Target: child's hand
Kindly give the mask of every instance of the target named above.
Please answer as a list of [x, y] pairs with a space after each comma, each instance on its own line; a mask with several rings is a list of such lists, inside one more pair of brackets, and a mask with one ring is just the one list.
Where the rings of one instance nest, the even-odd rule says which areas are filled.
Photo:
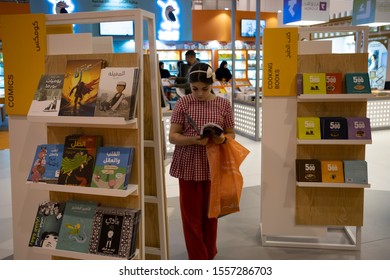
[[209, 140], [209, 138], [207, 137], [203, 138], [199, 136], [198, 136], [196, 140], [196, 144], [198, 145], [202, 145], [203, 146], [207, 145], [207, 144]]
[[218, 136], [212, 135], [212, 137], [211, 137], [214, 143], [217, 144], [224, 144], [226, 139], [226, 137], [223, 132], [222, 134]]

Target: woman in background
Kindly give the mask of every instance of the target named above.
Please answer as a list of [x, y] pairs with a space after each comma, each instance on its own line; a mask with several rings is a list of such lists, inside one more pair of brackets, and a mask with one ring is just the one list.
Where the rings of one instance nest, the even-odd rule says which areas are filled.
[[227, 67], [228, 66], [227, 61], [226, 62], [225, 60], [221, 62], [220, 67], [216, 70], [215, 75], [216, 73], [216, 78], [218, 81], [227, 82], [232, 78], [232, 75], [230, 71]]

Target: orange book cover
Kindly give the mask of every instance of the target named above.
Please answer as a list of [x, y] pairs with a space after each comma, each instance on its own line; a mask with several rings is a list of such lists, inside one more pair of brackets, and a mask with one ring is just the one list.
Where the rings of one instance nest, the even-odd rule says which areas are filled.
[[342, 92], [342, 73], [326, 73], [326, 93], [329, 94], [341, 94]]
[[344, 183], [344, 181], [343, 162], [340, 160], [335, 160], [327, 161], [329, 160], [324, 160], [320, 162], [322, 163], [321, 164], [322, 182], [335, 183]]

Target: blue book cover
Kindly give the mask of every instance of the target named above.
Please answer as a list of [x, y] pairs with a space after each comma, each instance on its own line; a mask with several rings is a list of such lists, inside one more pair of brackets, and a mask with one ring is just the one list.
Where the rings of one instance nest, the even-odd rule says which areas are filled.
[[36, 152], [34, 158], [30, 172], [28, 176], [27, 181], [52, 183], [57, 183], [61, 167], [64, 145], [62, 144], [42, 144], [37, 146]]
[[368, 175], [367, 162], [363, 160], [345, 160], [343, 161], [344, 165], [344, 173], [345, 183], [367, 184], [368, 182]]
[[58, 240], [57, 249], [88, 253], [88, 250], [95, 211], [98, 205], [96, 202], [82, 201], [77, 201], [71, 200], [66, 202], [63, 220], [62, 222]]
[[59, 233], [64, 213], [65, 203], [45, 201], [39, 205], [34, 223], [32, 232], [29, 243], [29, 247], [42, 247], [51, 249], [55, 249], [57, 245]]
[[97, 154], [95, 166], [93, 175], [92, 180], [91, 187], [99, 188], [120, 189], [124, 190], [128, 188], [127, 187], [129, 179], [131, 172], [134, 155], [134, 147], [124, 147], [106, 146], [104, 147], [99, 147]]

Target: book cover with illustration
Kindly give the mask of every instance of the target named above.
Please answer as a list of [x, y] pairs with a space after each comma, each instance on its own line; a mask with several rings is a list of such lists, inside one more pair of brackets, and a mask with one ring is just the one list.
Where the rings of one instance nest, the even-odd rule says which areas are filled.
[[63, 144], [41, 144], [37, 146], [36, 151], [30, 172], [28, 176], [27, 181], [31, 181], [35, 183], [40, 182], [53, 183], [57, 183], [60, 172], [63, 154], [64, 146]]
[[64, 250], [74, 251], [84, 253], [88, 253], [88, 250], [94, 217], [95, 211], [99, 204], [95, 202], [86, 201], [82, 201], [68, 200], [65, 205], [64, 215], [59, 234], [57, 249]]
[[342, 77], [343, 79], [342, 73], [326, 73], [326, 93], [329, 94], [341, 94], [342, 92]]
[[335, 183], [344, 183], [344, 179], [343, 162], [340, 160], [323, 160], [322, 159], [321, 164], [322, 182]]
[[66, 203], [45, 201], [39, 205], [35, 219], [31, 236], [29, 242], [29, 247], [42, 247], [52, 249], [56, 249], [58, 241], [58, 238], [64, 214], [65, 204]]
[[94, 167], [98, 147], [102, 146], [102, 137], [98, 135], [70, 135], [65, 138], [64, 149], [58, 183], [62, 185], [90, 186]]
[[321, 133], [322, 139], [335, 139], [333, 140], [342, 139], [347, 139], [348, 137], [348, 126], [346, 118], [342, 117], [320, 117], [321, 127]]
[[321, 163], [319, 160], [313, 159], [296, 159], [296, 180], [299, 182], [321, 182], [322, 180], [321, 167]]
[[129, 179], [131, 172], [132, 164], [134, 156], [134, 147], [123, 147], [105, 146], [100, 148], [99, 146], [96, 158], [95, 166], [92, 178], [91, 187], [100, 188], [119, 189], [123, 190], [127, 189]]
[[318, 139], [316, 140], [321, 139], [321, 133], [320, 118], [318, 117], [298, 117], [297, 120], [297, 134], [298, 139], [313, 139], [311, 140]]
[[31, 104], [29, 109], [28, 116], [58, 116], [59, 112], [61, 98], [64, 81], [64, 74], [43, 74], [40, 79]]
[[101, 70], [101, 73], [97, 99], [94, 115], [100, 117], [123, 117], [127, 120], [134, 119], [137, 105], [139, 77], [139, 68], [135, 67], [107, 67]]
[[370, 140], [371, 138], [371, 132], [370, 119], [366, 117], [347, 117], [348, 129], [348, 139], [361, 139]]
[[326, 77], [325, 73], [303, 73], [303, 94], [326, 94]]
[[114, 208], [112, 207], [98, 207], [95, 213], [89, 248], [89, 253], [115, 257], [130, 259], [134, 256], [136, 249], [136, 243], [138, 232], [141, 209]]
[[100, 73], [103, 66], [104, 68], [104, 61], [100, 59], [82, 59], [78, 60], [68, 60], [66, 66], [66, 70], [61, 98], [59, 116], [94, 116], [95, 107], [97, 98], [98, 87], [100, 79]]
[[346, 73], [345, 75], [345, 79], [346, 93], [355, 94], [370, 94], [371, 90], [370, 81], [368, 73]]

